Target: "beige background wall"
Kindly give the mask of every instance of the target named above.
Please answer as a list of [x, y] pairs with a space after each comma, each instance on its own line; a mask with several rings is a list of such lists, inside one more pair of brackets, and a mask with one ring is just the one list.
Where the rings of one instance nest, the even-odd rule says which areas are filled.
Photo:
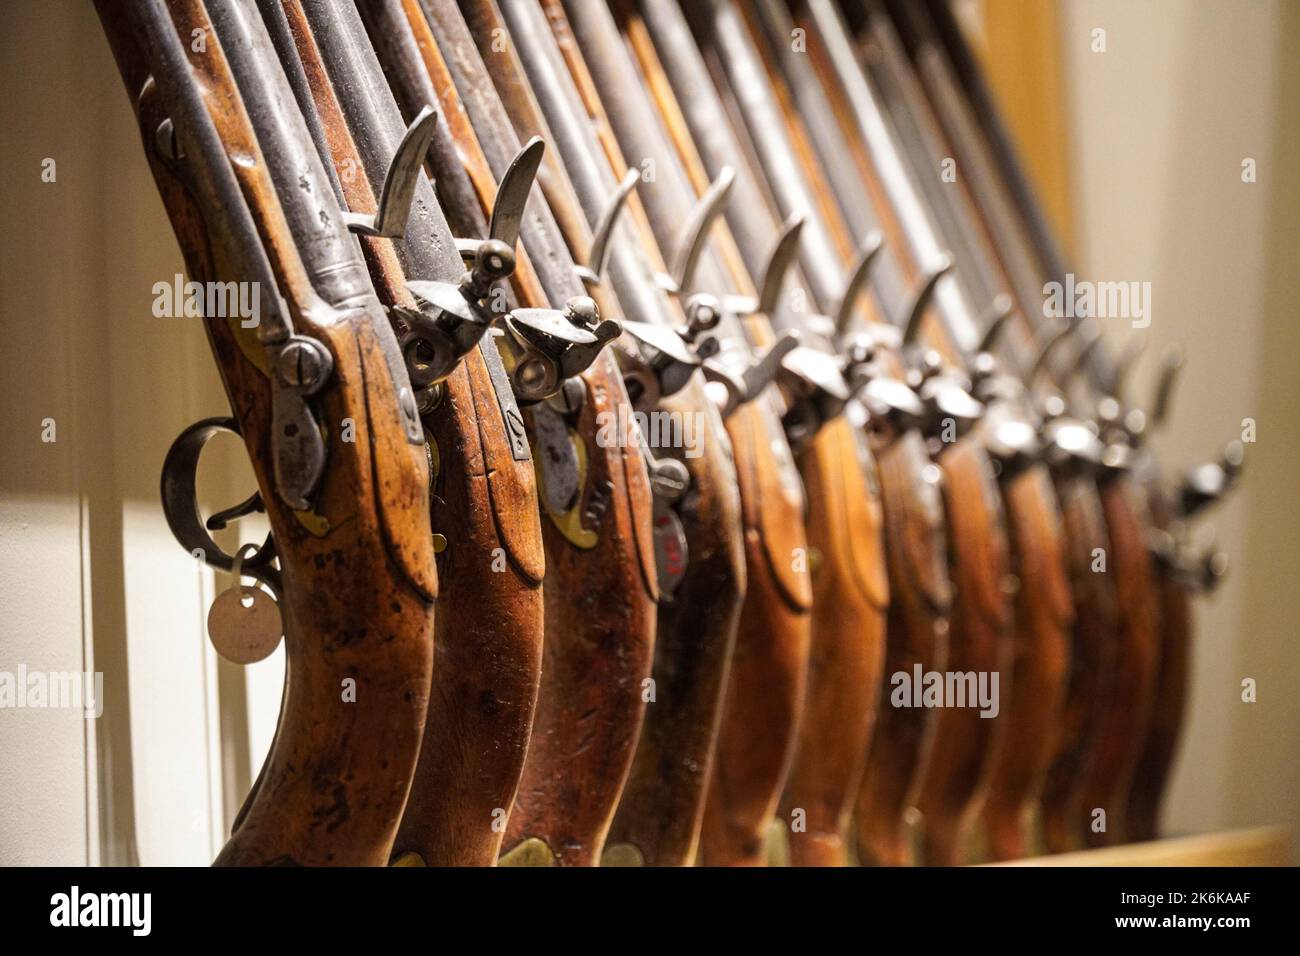
[[[160, 464], [174, 435], [197, 418], [229, 413], [198, 319], [155, 319], [152, 286], [182, 270], [180, 255], [147, 167], [126, 95], [91, 5], [80, 0], [16, 0], [0, 7], [0, 211], [0, 429], [0, 670], [103, 670], [105, 711], [97, 722], [67, 710], [0, 710], [0, 864], [207, 863], [214, 856], [249, 785], [249, 766], [265, 752], [279, 699], [282, 660], [268, 660], [248, 672], [220, 663], [208, 647], [202, 624], [213, 590], [212, 575], [183, 554], [163, 522], [157, 496]], [[252, 477], [233, 438], [206, 455], [200, 488], [208, 505], [224, 506], [246, 497]], [[42, 162], [55, 159], [55, 182], [41, 182]], [[55, 420], [54, 443], [42, 442], [42, 421]]]
[[[1060, 22], [1074, 207], [1076, 271], [1098, 279], [1152, 281], [1153, 320], [1148, 332], [1148, 361], [1135, 378], [1137, 395], [1149, 394], [1153, 359], [1170, 343], [1182, 343], [1189, 357], [1170, 423], [1157, 445], [1167, 466], [1200, 461], [1240, 432], [1243, 417], [1257, 420], [1258, 442], [1248, 446], [1243, 482], [1227, 506], [1206, 520], [1233, 561], [1230, 577], [1214, 597], [1198, 604], [1196, 656], [1188, 728], [1165, 819], [1169, 830], [1187, 832], [1257, 823], [1285, 822], [1300, 831], [1300, 499], [1300, 314], [1300, 186], [1296, 161], [1300, 148], [1300, 3], [1257, 0], [1072, 0], [1061, 5]], [[1258, 703], [1242, 704], [1240, 682], [1246, 676], [1258, 681]], [[1250, 185], [1240, 179], [1243, 158], [1256, 160], [1258, 180]], [[1092, 53], [1092, 30], [1106, 30], [1106, 52]], [[1129, 330], [1110, 324], [1117, 349]]]
[[[0, 711], [0, 863], [203, 863], [214, 854], [270, 737], [283, 665], [275, 659], [245, 671], [219, 664], [206, 646], [201, 623], [215, 583], [181, 553], [163, 524], [157, 502], [157, 471], [173, 435], [195, 418], [227, 412], [201, 330], [192, 320], [153, 318], [151, 286], [182, 269], [110, 55], [89, 6], [79, 0], [11, 0], [0, 7], [0, 211], [0, 579], [0, 669], [102, 669], [107, 675], [105, 716], [95, 723], [61, 711]], [[1168, 463], [1187, 463], [1209, 454], [1250, 416], [1259, 421], [1242, 488], [1212, 522], [1234, 561], [1233, 574], [1214, 599], [1201, 605], [1191, 720], [1166, 823], [1180, 833], [1267, 822], [1300, 823], [1300, 644], [1296, 616], [1300, 539], [1297, 505], [1300, 327], [1300, 182], [1300, 62], [1300, 4], [1280, 2], [1078, 2], [1060, 10], [1079, 271], [1096, 278], [1153, 281], [1152, 351], [1173, 340], [1186, 344], [1191, 359], [1161, 451]], [[248, 473], [233, 442], [214, 452], [202, 485], [208, 505], [226, 505], [247, 494]], [[1259, 681], [1259, 704], [1239, 703], [1241, 677]], [[1259, 182], [1240, 182], [1241, 158], [1257, 159]], [[1107, 53], [1088, 52], [1092, 28], [1107, 29]], [[57, 160], [57, 182], [40, 182], [41, 161]], [[57, 422], [57, 442], [41, 442], [41, 421]]]

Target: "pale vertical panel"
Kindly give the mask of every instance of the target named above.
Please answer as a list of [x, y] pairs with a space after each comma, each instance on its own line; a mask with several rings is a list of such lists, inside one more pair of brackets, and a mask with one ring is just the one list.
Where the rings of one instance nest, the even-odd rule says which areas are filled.
[[[1271, 46], [1270, 101], [1272, 144], [1266, 151], [1246, 153], [1256, 144], [1242, 144], [1238, 151], [1257, 160], [1260, 170], [1258, 183], [1233, 181], [1232, 193], [1261, 188], [1266, 206], [1261, 269], [1267, 278], [1257, 318], [1261, 323], [1254, 401], [1248, 414], [1258, 419], [1259, 441], [1248, 448], [1250, 496], [1243, 534], [1250, 547], [1238, 559], [1233, 576], [1243, 594], [1238, 621], [1242, 646], [1229, 674], [1238, 681], [1232, 692], [1240, 696], [1239, 679], [1249, 676], [1259, 681], [1259, 703], [1250, 705], [1234, 702], [1228, 802], [1233, 823], [1251, 820], [1286, 821], [1300, 835], [1300, 653], [1300, 614], [1297, 607], [1300, 549], [1300, 379], [1295, 368], [1300, 354], [1300, 325], [1295, 314], [1300, 295], [1300, 188], [1296, 173], [1300, 139], [1300, 4], [1276, 3], [1263, 42]], [[1231, 337], [1241, 315], [1228, 311], [1217, 316], [1219, 328]], [[1293, 862], [1300, 860], [1300, 841], [1292, 837]], [[1212, 657], [1217, 651], [1211, 642], [1201, 653]]]
[[124, 503], [123, 542], [126, 561], [126, 617], [132, 693], [131, 725], [135, 773], [136, 825], [140, 863], [147, 865], [202, 865], [210, 862], [212, 822], [211, 789], [209, 778], [205, 662], [207, 644], [202, 625], [202, 570], [194, 559], [177, 559], [177, 546], [153, 503]]
[[[0, 465], [3, 488], [0, 510], [0, 670], [17, 676], [20, 665], [31, 671], [82, 671], [79, 557], [80, 552], [79, 517], [76, 499], [67, 494], [32, 494], [14, 490], [15, 466], [24, 458], [30, 463], [59, 454], [55, 448], [45, 451], [9, 432], [12, 451]], [[0, 776], [0, 865], [80, 865], [87, 862], [84, 740], [86, 720], [78, 710], [18, 709], [0, 708], [0, 748], [4, 769]], [[24, 401], [13, 411], [18, 419], [30, 418], [30, 403]]]
[[[0, 670], [15, 671], [20, 664], [36, 670], [81, 671], [84, 661], [81, 589], [81, 508], [78, 498], [79, 470], [87, 424], [80, 416], [75, 372], [69, 357], [77, 343], [70, 317], [82, 302], [61, 282], [58, 272], [38, 264], [75, 262], [80, 239], [68, 226], [90, 194], [68, 149], [75, 138], [65, 117], [62, 130], [50, 120], [50, 103], [71, 99], [77, 88], [67, 71], [76, 60], [61, 34], [72, 8], [54, 10], [42, 28], [40, 11], [34, 5], [10, 5], [0, 37], [0, 69], [4, 70], [0, 114], [5, 141], [0, 153], [0, 206], [5, 212], [5, 228], [0, 231], [0, 430], [5, 445], [0, 460]], [[81, 715], [70, 711], [0, 709], [0, 750], [5, 762], [0, 778], [0, 863], [85, 864], [90, 857], [87, 842], [86, 732]], [[55, 159], [55, 182], [41, 182], [42, 162]], [[52, 419], [57, 441], [41, 441], [42, 421]]]
[[[148, 169], [130, 107], [95, 15], [78, 0], [53, 0], [43, 4], [0, 4], [0, 126], [7, 136], [0, 158], [0, 201], [9, 227], [0, 236], [0, 424], [6, 443], [0, 462], [0, 669], [78, 670], [91, 664], [105, 673], [105, 715], [90, 725], [70, 712], [0, 711], [0, 863], [207, 863], [226, 836], [226, 750], [248, 753], [246, 719], [228, 728], [221, 714], [223, 686], [243, 712], [243, 673], [219, 676], [202, 631], [212, 576], [198, 571], [165, 529], [158, 501], [158, 471], [173, 436], [195, 418], [228, 412], [199, 322], [152, 316], [152, 286], [182, 271], [180, 256]], [[205, 487], [223, 507], [248, 491], [220, 466]], [[40, 182], [42, 159], [57, 160], [57, 182]], [[41, 420], [55, 419], [58, 442], [40, 442]], [[246, 737], [231, 749], [226, 731]]]
[[[207, 813], [204, 825], [208, 836], [208, 859], [215, 857], [224, 842], [226, 831], [223, 784], [225, 774], [221, 692], [220, 687], [219, 658], [206, 636], [205, 629], [200, 627], [204, 689], [204, 720], [207, 768]], [[215, 593], [212, 568], [204, 567], [201, 576], [199, 594], [199, 609], [201, 614], [210, 606]]]

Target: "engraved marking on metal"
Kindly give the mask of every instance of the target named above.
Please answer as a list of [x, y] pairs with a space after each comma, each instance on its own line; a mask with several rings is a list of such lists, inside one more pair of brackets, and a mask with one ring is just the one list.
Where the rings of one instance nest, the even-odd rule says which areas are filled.
[[671, 506], [661, 498], [655, 497], [652, 515], [652, 529], [658, 581], [662, 595], [673, 595], [683, 579], [688, 565], [688, 546], [682, 522]]
[[531, 453], [523, 420], [497, 345], [497, 338], [504, 333], [494, 328], [478, 345], [485, 362], [509, 443], [512, 458], [517, 461], [531, 460]]

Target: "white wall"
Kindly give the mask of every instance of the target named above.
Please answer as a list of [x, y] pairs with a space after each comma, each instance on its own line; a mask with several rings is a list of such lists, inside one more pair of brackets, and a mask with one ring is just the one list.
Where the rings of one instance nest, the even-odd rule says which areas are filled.
[[[0, 671], [103, 671], [105, 710], [97, 721], [70, 710], [0, 710], [0, 865], [108, 863], [207, 864], [218, 849], [267, 744], [278, 706], [282, 661], [259, 664], [255, 693], [246, 694], [244, 671], [217, 662], [202, 631], [213, 576], [185, 557], [162, 521], [157, 482], [163, 455], [177, 432], [198, 417], [229, 413], [198, 321], [154, 318], [152, 285], [182, 270], [180, 256], [144, 158], [127, 98], [96, 17], [85, 2], [6, 3], [0, 21], [0, 128], [6, 131], [0, 166], [0, 430]], [[230, 439], [206, 455], [200, 488], [208, 504], [228, 505], [246, 495], [252, 479], [239, 443]], [[55, 159], [55, 182], [42, 182], [42, 162]], [[42, 441], [44, 420], [53, 418], [55, 442]]]
[[[1300, 354], [1300, 230], [1300, 194], [1296, 163], [1300, 141], [1300, 4], [1263, 0], [1165, 1], [1073, 0], [1062, 5], [1062, 39], [1071, 131], [1071, 172], [1075, 189], [1077, 270], [1095, 279], [1152, 281], [1153, 321], [1147, 332], [1149, 360], [1136, 377], [1136, 394], [1148, 395], [1154, 359], [1170, 342], [1184, 345], [1189, 356], [1169, 427], [1157, 442], [1165, 464], [1182, 466], [1205, 457], [1240, 432], [1243, 417], [1258, 420], [1258, 443], [1248, 446], [1244, 480], [1229, 504], [1207, 520], [1233, 561], [1230, 577], [1214, 597], [1199, 604], [1190, 719], [1166, 814], [1167, 829], [1184, 832], [1261, 823], [1300, 825], [1300, 632], [1296, 610], [1300, 556], [1300, 429], [1300, 391], [1295, 370]], [[1258, 680], [1258, 703], [1242, 703], [1239, 684], [1245, 676]], [[1248, 185], [1240, 178], [1245, 157], [1256, 160], [1258, 180]], [[1106, 52], [1092, 53], [1092, 30], [1106, 30]], [[1114, 348], [1119, 348], [1127, 331], [1110, 322]]]

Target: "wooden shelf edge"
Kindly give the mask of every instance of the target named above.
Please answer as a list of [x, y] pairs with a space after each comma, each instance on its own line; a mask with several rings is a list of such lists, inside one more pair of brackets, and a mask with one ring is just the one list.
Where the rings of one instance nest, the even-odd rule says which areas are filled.
[[1291, 866], [1291, 834], [1289, 828], [1282, 826], [1266, 826], [1254, 828], [1209, 833], [1099, 849], [1081, 851], [989, 865], [1010, 866], [1205, 866], [1239, 867], [1244, 866]]

